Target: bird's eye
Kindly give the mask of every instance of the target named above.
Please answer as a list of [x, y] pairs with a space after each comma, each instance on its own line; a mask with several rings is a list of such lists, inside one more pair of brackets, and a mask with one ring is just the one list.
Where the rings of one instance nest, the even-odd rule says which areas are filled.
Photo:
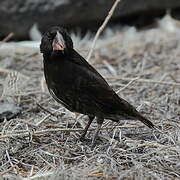
[[50, 35], [53, 39], [55, 37], [57, 32], [56, 31], [54, 32], [53, 30], [51, 33], [50, 31]]
[[49, 32], [45, 35], [47, 35], [48, 39], [52, 39], [52, 37], [50, 33]]
[[55, 36], [56, 34], [56, 32], [48, 32], [47, 35], [48, 39], [52, 40]]

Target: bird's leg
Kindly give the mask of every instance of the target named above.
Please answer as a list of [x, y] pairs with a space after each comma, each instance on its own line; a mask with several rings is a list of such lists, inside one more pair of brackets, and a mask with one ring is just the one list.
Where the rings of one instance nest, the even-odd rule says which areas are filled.
[[88, 124], [86, 126], [81, 136], [80, 135], [80, 139], [82, 142], [85, 138], [85, 134], [86, 135], [88, 129], [95, 117], [96, 116], [88, 116], [89, 118]]
[[96, 129], [95, 134], [92, 141], [92, 148], [94, 148], [95, 147], [98, 136], [100, 129], [104, 121], [104, 118], [101, 118], [97, 117], [97, 123], [98, 125]]

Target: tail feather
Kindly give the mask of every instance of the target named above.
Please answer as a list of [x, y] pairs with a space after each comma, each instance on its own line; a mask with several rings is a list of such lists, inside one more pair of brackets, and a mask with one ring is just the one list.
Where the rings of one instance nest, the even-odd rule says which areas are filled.
[[150, 128], [154, 128], [155, 126], [151, 121], [144, 117], [145, 116], [140, 115], [138, 118], [138, 120], [139, 120], [143, 123]]
[[149, 120], [142, 115], [138, 112], [135, 113], [137, 114], [133, 114], [133, 116], [116, 115], [109, 115], [104, 118], [110, 119], [115, 122], [119, 122], [119, 120], [125, 120], [127, 119], [132, 120], [134, 119], [139, 120], [143, 123], [150, 128], [155, 128], [155, 125]]
[[121, 119], [125, 118], [123, 119], [131, 119], [131, 120], [135, 119], [139, 120], [143, 123], [150, 128], [155, 128], [155, 126], [152, 122], [142, 115], [141, 114], [141, 113], [136, 110], [136, 108], [123, 99], [119, 97], [118, 96], [119, 104], [119, 111], [117, 113], [121, 118]]

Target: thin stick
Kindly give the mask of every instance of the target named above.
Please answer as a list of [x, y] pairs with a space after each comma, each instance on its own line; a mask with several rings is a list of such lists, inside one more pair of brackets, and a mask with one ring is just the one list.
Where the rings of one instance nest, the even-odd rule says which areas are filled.
[[17, 170], [16, 170], [14, 165], [13, 164], [9, 155], [8, 151], [6, 149], [6, 155], [8, 160], [10, 164], [12, 169], [13, 169], [16, 174], [17, 174]]
[[[53, 117], [55, 115], [57, 117], [55, 114], [56, 113], [60, 110], [59, 109], [55, 111], [54, 112], [49, 114], [44, 117], [34, 125], [37, 126], [38, 126], [43, 122], [49, 117], [53, 114]], [[62, 107], [61, 109], [63, 109]]]
[[[167, 85], [180, 86], [180, 83], [170, 82], [164, 81], [160, 81], [148, 79], [144, 79], [140, 78], [140, 79], [135, 80], [139, 82], [150, 83], [157, 83], [158, 84]], [[131, 81], [135, 78], [127, 78], [113, 77], [106, 77], [106, 79], [113, 80], [120, 80]]]
[[46, 109], [38, 103], [36, 101], [37, 106], [39, 107], [44, 111], [48, 113], [53, 116], [57, 117], [57, 115], [53, 113]]
[[114, 11], [118, 4], [121, 0], [116, 0], [113, 5], [108, 14], [103, 23], [99, 28], [96, 34], [94, 39], [90, 50], [88, 54], [87, 60], [88, 62], [91, 57], [93, 51], [95, 47], [97, 40], [99, 37], [99, 36], [104, 29], [108, 22], [112, 16], [114, 12]]
[[[16, 137], [29, 136], [30, 133], [34, 133], [31, 135], [40, 135], [45, 134], [49, 132], [58, 132], [56, 131], [63, 132], [71, 132], [84, 131], [84, 129], [80, 128], [73, 129], [71, 128], [56, 128], [52, 129], [40, 130], [38, 132], [38, 130], [33, 132], [31, 131], [26, 130], [18, 131], [18, 133], [16, 133], [16, 130], [14, 134], [8, 134], [0, 136], [0, 139], [10, 138], [12, 137]], [[133, 125], [125, 125], [121, 126], [116, 126], [116, 128], [137, 128], [138, 126], [138, 128], [141, 126]], [[111, 127], [109, 128], [101, 128], [101, 130], [108, 130], [113, 128]], [[94, 131], [97, 129], [95, 128], [90, 128], [92, 129], [88, 129], [88, 131]]]
[[41, 88], [44, 93], [45, 91], [45, 81], [44, 76], [43, 76], [40, 82]]
[[1, 42], [3, 43], [9, 41], [14, 35], [15, 34], [11, 32], [11, 33], [6, 36]]
[[5, 73], [9, 73], [14, 72], [14, 70], [6, 69], [0, 67], [0, 72]]
[[2, 172], [0, 172], [0, 177], [3, 176], [3, 175], [8, 173], [13, 170], [13, 167], [11, 167]]
[[133, 79], [130, 81], [130, 82], [120, 89], [116, 91], [117, 94], [121, 92], [129, 86], [135, 81], [139, 79], [141, 77], [137, 77]]

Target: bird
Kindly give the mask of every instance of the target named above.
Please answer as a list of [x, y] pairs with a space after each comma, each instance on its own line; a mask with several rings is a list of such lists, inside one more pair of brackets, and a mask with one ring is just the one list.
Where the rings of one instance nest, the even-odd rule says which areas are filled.
[[61, 104], [71, 112], [76, 112], [82, 114], [87, 115], [89, 120], [83, 132], [80, 137], [80, 140], [85, 140], [85, 137], [90, 126], [94, 119], [96, 119], [97, 125], [94, 136], [92, 139], [92, 147], [96, 146], [96, 143], [99, 132], [104, 121], [106, 119], [112, 120], [114, 122], [118, 122], [121, 120], [139, 120], [143, 123], [150, 128], [154, 128], [154, 124], [140, 113], [136, 109], [135, 107], [122, 98], [117, 95], [115, 91], [111, 88], [104, 78], [98, 73], [96, 69], [92, 66], [74, 49], [73, 42], [70, 36], [65, 28], [57, 26], [54, 26], [49, 29], [42, 37], [40, 45], [40, 50], [43, 55], [43, 59], [44, 73], [47, 86], [49, 91], [51, 95], [57, 102]]

